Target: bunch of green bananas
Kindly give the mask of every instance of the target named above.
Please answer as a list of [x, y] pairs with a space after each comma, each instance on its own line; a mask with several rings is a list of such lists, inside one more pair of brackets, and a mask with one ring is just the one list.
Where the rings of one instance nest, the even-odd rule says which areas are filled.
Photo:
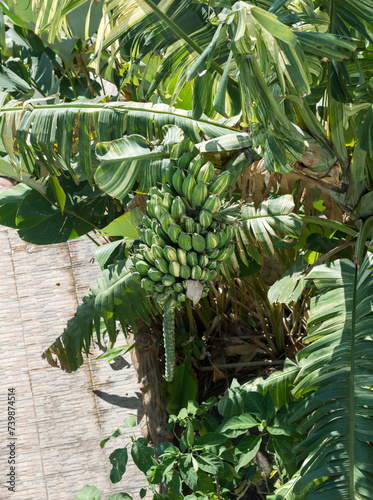
[[[236, 218], [232, 213], [231, 204], [223, 202], [230, 183], [230, 172], [224, 171], [215, 177], [215, 169], [211, 162], [205, 162], [202, 157], [198, 156], [190, 160], [186, 170], [178, 166], [169, 165], [165, 173], [166, 182], [161, 186], [151, 188], [147, 198], [147, 211], [139, 228], [140, 242], [133, 260], [134, 269], [142, 276], [141, 284], [164, 309], [164, 335], [166, 355], [166, 380], [173, 381], [175, 361], [174, 345], [174, 314], [186, 297], [193, 298], [194, 305], [202, 297], [207, 295], [210, 282], [214, 280], [218, 273], [222, 262], [230, 257], [234, 250], [234, 241]], [[199, 291], [196, 296], [190, 291], [196, 283]]]

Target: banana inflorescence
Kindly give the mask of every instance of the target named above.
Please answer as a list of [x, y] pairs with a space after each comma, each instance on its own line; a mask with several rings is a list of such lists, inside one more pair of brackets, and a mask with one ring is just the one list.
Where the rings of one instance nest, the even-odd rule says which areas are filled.
[[[141, 242], [133, 259], [135, 270], [141, 275], [141, 284], [162, 307], [164, 314], [163, 323], [166, 358], [166, 381], [172, 381], [174, 377], [175, 364], [174, 313], [188, 297], [193, 299], [194, 304], [208, 293], [210, 282], [216, 278], [222, 262], [230, 257], [234, 250], [234, 241], [236, 218], [229, 209], [230, 205], [224, 201], [230, 182], [230, 172], [224, 171], [215, 177], [215, 169], [211, 162], [204, 162], [203, 158], [197, 156], [190, 161], [186, 170], [178, 166], [169, 165], [165, 173], [166, 182], [159, 187], [151, 187], [147, 199], [147, 210], [139, 230]], [[198, 289], [197, 296], [192, 294], [191, 289]]]

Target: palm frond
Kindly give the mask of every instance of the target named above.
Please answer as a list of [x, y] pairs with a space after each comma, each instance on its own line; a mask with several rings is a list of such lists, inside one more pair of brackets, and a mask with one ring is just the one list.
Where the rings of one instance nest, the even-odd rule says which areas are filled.
[[110, 340], [113, 344], [118, 336], [119, 324], [122, 331], [126, 333], [128, 326], [137, 331], [136, 319], [140, 318], [147, 323], [157, 312], [150, 302], [146, 293], [140, 284], [139, 276], [130, 269], [131, 260], [122, 261], [115, 265], [111, 265], [103, 271], [102, 277], [93, 284], [83, 299], [83, 303], [79, 306], [73, 318], [69, 320], [64, 331], [48, 349], [43, 353], [43, 357], [53, 366], [58, 366], [67, 371], [75, 371], [83, 364], [83, 353], [88, 355], [93, 341], [94, 333], [98, 341], [101, 345], [101, 319], [104, 323]]

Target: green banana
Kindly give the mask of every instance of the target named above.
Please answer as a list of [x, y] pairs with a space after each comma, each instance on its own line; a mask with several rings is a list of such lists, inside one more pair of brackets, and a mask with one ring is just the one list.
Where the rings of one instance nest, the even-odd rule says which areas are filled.
[[158, 270], [165, 274], [166, 273], [168, 273], [168, 262], [163, 258], [156, 258], [155, 261], [155, 265]]
[[211, 225], [212, 221], [212, 215], [209, 211], [205, 210], [201, 210], [199, 214], [199, 223], [201, 224], [202, 228], [207, 228]]
[[192, 265], [197, 265], [198, 263], [198, 256], [196, 252], [192, 251], [187, 253], [187, 263], [190, 268], [194, 266]]
[[176, 191], [179, 195], [182, 195], [182, 186], [185, 176], [185, 175], [182, 169], [181, 168], [177, 168], [172, 178], [172, 185]]
[[175, 284], [175, 280], [176, 281], [174, 276], [170, 274], [165, 274], [162, 278], [162, 282], [165, 287], [170, 287], [170, 286]]
[[163, 275], [164, 274], [155, 267], [150, 267], [148, 271], [148, 276], [152, 281], [157, 282], [162, 280]]
[[184, 221], [185, 231], [190, 234], [192, 234], [194, 231], [195, 233], [195, 224], [194, 219], [193, 219], [190, 217], [186, 217]]
[[179, 238], [180, 234], [182, 231], [181, 227], [175, 223], [172, 223], [168, 228], [167, 233], [169, 237], [173, 243], [177, 243]]
[[196, 178], [198, 174], [200, 169], [201, 169], [205, 162], [204, 158], [199, 155], [198, 155], [190, 161], [188, 168], [188, 172]]
[[202, 166], [198, 173], [197, 178], [197, 182], [202, 181], [208, 183], [209, 183], [213, 180], [215, 173], [215, 169], [212, 163], [208, 162]]
[[186, 251], [188, 251], [192, 249], [192, 237], [188, 234], [184, 232], [180, 232], [178, 240], [179, 247]]
[[194, 190], [196, 186], [196, 181], [192, 174], [188, 174], [184, 180], [182, 186], [182, 194], [186, 200], [190, 203], [192, 203], [192, 198]]
[[235, 245], [231, 245], [228, 247], [226, 247], [220, 250], [219, 253], [216, 258], [217, 261], [223, 261], [227, 259], [233, 254], [235, 247]]
[[135, 267], [137, 272], [139, 272], [141, 276], [147, 276], [148, 271], [150, 267], [149, 263], [146, 262], [142, 260], [136, 262]]
[[229, 186], [230, 182], [230, 172], [228, 171], [223, 171], [213, 180], [209, 187], [209, 192], [212, 194], [217, 194], [221, 197], [223, 197]]
[[163, 238], [157, 234], [154, 234], [152, 238], [152, 244], [153, 244], [157, 245], [161, 247], [165, 247], [166, 244]]
[[209, 195], [204, 204], [202, 208], [205, 210], [207, 210], [212, 213], [212, 214], [217, 212], [221, 207], [221, 203], [220, 196], [217, 194], [212, 194], [210, 195]]
[[191, 200], [193, 208], [198, 208], [203, 206], [208, 196], [208, 189], [206, 183], [202, 182], [198, 182], [193, 191], [192, 198], [192, 200]]
[[196, 265], [192, 267], [191, 272], [191, 279], [194, 280], [199, 280], [202, 274], [202, 269], [197, 265]]
[[205, 239], [202, 235], [195, 233], [192, 236], [192, 246], [194, 251], [200, 253], [204, 252], [206, 248], [206, 244]]
[[[181, 266], [187, 264], [187, 252], [186, 250], [182, 248], [178, 248], [176, 251], [177, 260]], [[181, 235], [179, 238], [179, 242], [180, 240], [180, 239]], [[174, 260], [176, 260], [175, 258]]]
[[183, 285], [182, 287], [182, 283], [178, 282], [175, 282], [173, 285], [173, 289], [178, 293], [182, 293], [184, 290]]
[[200, 254], [198, 258], [198, 264], [202, 269], [206, 267], [207, 266], [209, 261], [209, 257], [205, 254]]
[[178, 259], [177, 258], [177, 253], [176, 251], [173, 247], [166, 245], [163, 250], [164, 258], [165, 256], [166, 260], [170, 262], [170, 261]]
[[169, 274], [170, 274], [176, 278], [180, 276], [180, 269], [181, 267], [179, 263], [175, 260], [172, 261], [168, 263], [168, 270]]
[[152, 290], [154, 287], [154, 281], [147, 277], [145, 277], [141, 279], [141, 287], [147, 290]]
[[168, 211], [165, 211], [161, 216], [160, 221], [162, 228], [166, 233], [168, 229], [168, 228], [171, 224], [175, 223], [175, 219], [170, 215]]
[[205, 237], [206, 246], [206, 250], [210, 250], [218, 247], [219, 242], [219, 238], [218, 234], [210, 232], [208, 232]]
[[151, 245], [151, 250], [152, 254], [155, 259], [159, 258], [163, 258], [163, 249], [161, 246], [157, 245], [153, 244], [155, 245]]
[[185, 280], [189, 279], [191, 274], [191, 270], [189, 266], [187, 265], [181, 265], [180, 268], [180, 277]]
[[171, 205], [171, 214], [173, 218], [180, 219], [186, 212], [186, 208], [185, 204], [182, 200], [181, 197], [177, 196], [179, 197], [175, 197]]

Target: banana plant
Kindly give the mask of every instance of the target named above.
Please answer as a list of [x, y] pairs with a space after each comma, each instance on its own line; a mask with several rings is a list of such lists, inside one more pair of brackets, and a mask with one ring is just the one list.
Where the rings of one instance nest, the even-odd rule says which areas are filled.
[[[50, 95], [49, 100], [11, 101], [2, 93], [0, 109], [3, 167], [34, 190], [45, 192], [44, 180], [61, 212], [72, 207], [65, 202], [62, 175], [120, 199], [136, 191], [146, 192], [173, 163], [182, 162], [184, 171], [197, 153], [217, 167], [236, 166], [239, 173], [255, 159], [262, 158], [268, 171], [280, 173], [294, 171], [299, 178], [306, 178], [333, 197], [360, 230], [354, 260], [338, 260], [313, 268], [303, 281], [314, 285], [307, 346], [298, 354], [293, 396], [299, 403], [296, 419], [306, 439], [298, 446], [300, 468], [291, 481], [279, 489], [273, 498], [339, 498], [367, 500], [372, 497], [371, 442], [370, 326], [372, 296], [371, 281], [371, 249], [364, 258], [366, 240], [371, 238], [373, 131], [372, 85], [373, 7], [368, 0], [269, 1], [257, 2], [218, 0], [208, 2], [187, 0], [108, 0], [99, 4], [101, 15], [90, 69], [106, 77], [117, 64], [122, 72], [121, 90], [126, 96], [131, 89], [132, 102], [109, 102], [105, 100], [62, 102]], [[68, 369], [76, 369], [81, 362], [81, 353], [89, 350], [94, 324], [97, 331], [102, 316], [114, 341], [115, 318], [121, 321], [123, 329], [137, 317], [146, 319], [160, 310], [145, 294], [138, 275], [130, 276], [124, 263], [112, 267], [98, 287], [89, 295], [57, 344], [45, 354], [51, 362], [54, 353]], [[301, 219], [287, 213], [285, 200], [277, 200], [279, 211], [271, 214], [269, 201], [258, 208], [246, 207], [244, 225], [236, 231], [238, 251], [230, 256], [237, 262], [249, 257], [259, 262], [263, 253], [272, 253], [274, 236], [296, 236]], [[73, 35], [67, 17], [87, 1], [33, 1], [35, 31], [53, 42], [63, 25], [68, 35]], [[145, 310], [137, 301], [130, 317], [124, 316], [116, 301], [131, 300], [133, 287], [144, 300]], [[18, 212], [17, 203], [27, 195], [17, 185], [10, 214], [22, 223], [22, 209]], [[164, 125], [176, 125], [175, 142], [165, 143]], [[16, 2], [6, 2], [9, 15], [17, 9]], [[88, 14], [97, 13], [95, 1]], [[148, 170], [147, 159], [156, 171]], [[182, 150], [187, 142], [191, 150]]]

